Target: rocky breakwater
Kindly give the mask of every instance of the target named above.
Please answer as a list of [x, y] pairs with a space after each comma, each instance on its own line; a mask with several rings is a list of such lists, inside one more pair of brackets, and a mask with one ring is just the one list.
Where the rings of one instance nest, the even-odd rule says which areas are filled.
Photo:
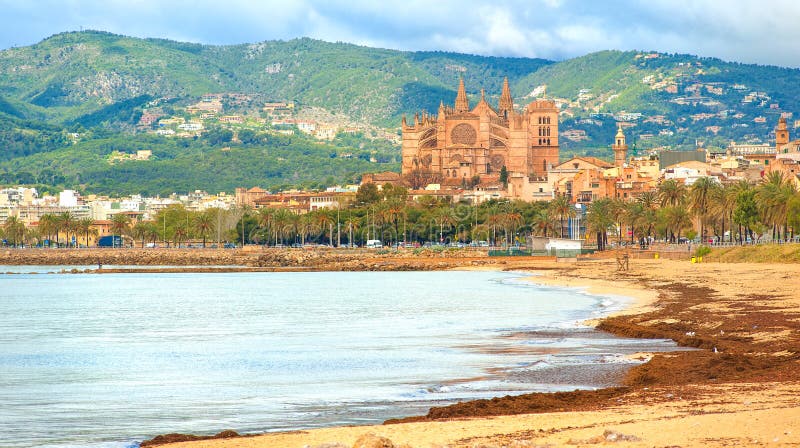
[[257, 259], [251, 261], [251, 266], [265, 268], [302, 269], [325, 271], [399, 271], [442, 270], [468, 266], [481, 266], [491, 263], [485, 252], [463, 251], [448, 251], [444, 252], [427, 250], [375, 252], [369, 251], [346, 251], [330, 250], [320, 251], [292, 250], [271, 250], [258, 255]]
[[149, 248], [145, 249], [129, 248], [104, 249], [94, 248], [82, 249], [12, 249], [0, 250], [0, 264], [7, 265], [132, 265], [159, 266], [179, 266], [246, 265], [249, 255], [236, 250], [216, 249], [207, 249]]

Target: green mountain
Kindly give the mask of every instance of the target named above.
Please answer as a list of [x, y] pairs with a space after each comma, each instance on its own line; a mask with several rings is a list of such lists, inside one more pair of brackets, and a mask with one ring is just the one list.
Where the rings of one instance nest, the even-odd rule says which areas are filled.
[[306, 38], [227, 46], [211, 46], [156, 39], [138, 39], [101, 32], [88, 31], [55, 35], [33, 46], [5, 50], [0, 55], [0, 96], [28, 103], [36, 111], [50, 118], [68, 120], [113, 103], [147, 95], [154, 97], [198, 97], [206, 93], [236, 92], [255, 93], [277, 100], [289, 99], [308, 106], [318, 106], [362, 120], [393, 125], [399, 114], [422, 107], [435, 110], [441, 97], [454, 95], [460, 74], [476, 90], [481, 83], [490, 91], [499, 92], [503, 75], [515, 81], [550, 62], [538, 59], [484, 57], [440, 52], [401, 52], [319, 41]]
[[[628, 121], [628, 134], [639, 150], [660, 146], [693, 148], [698, 140], [710, 146], [725, 146], [730, 141], [769, 141], [779, 114], [800, 113], [800, 70], [733, 63], [710, 58], [658, 53], [605, 51], [559, 62], [538, 59], [487, 57], [441, 52], [406, 52], [303, 39], [224, 46], [212, 46], [157, 39], [140, 39], [93, 31], [58, 34], [32, 46], [0, 50], [0, 182], [74, 187], [96, 192], [118, 193], [183, 191], [198, 188], [230, 191], [236, 186], [315, 186], [355, 180], [360, 172], [398, 169], [399, 148], [377, 134], [396, 135], [401, 117], [423, 110], [435, 113], [440, 101], [452, 103], [459, 77], [464, 77], [470, 99], [476, 102], [483, 87], [490, 102], [496, 102], [504, 76], [508, 77], [519, 108], [541, 94], [561, 104], [562, 154], [610, 155], [609, 145], [619, 121]], [[225, 112], [270, 121], [261, 109], [266, 101], [294, 102], [298, 109], [337, 118], [339, 125], [370, 125], [354, 135], [341, 134], [331, 141], [318, 141], [303, 135], [279, 135], [266, 124], [233, 125], [212, 120], [205, 124], [205, 133], [184, 138], [152, 135], [158, 125], [138, 126], [144, 113], [156, 111], [165, 118], [192, 119], [186, 108], [209, 93], [246, 94], [246, 100], [223, 99]], [[118, 156], [144, 149], [154, 151], [150, 161], [134, 161]]]

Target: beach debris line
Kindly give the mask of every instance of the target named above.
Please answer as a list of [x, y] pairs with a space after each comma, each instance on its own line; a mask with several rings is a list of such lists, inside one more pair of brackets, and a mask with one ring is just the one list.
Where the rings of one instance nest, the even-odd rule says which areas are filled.
[[140, 447], [156, 446], [160, 445], [180, 442], [195, 441], [213, 439], [223, 439], [241, 437], [236, 431], [230, 430], [226, 430], [212, 436], [200, 436], [188, 434], [173, 433], [155, 436], [153, 439], [146, 440], [140, 443]]

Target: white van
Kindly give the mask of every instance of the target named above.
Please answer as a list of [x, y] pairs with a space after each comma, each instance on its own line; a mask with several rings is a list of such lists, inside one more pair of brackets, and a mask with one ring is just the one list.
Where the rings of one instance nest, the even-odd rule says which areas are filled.
[[365, 247], [370, 248], [379, 248], [383, 247], [381, 240], [367, 240], [366, 245]]

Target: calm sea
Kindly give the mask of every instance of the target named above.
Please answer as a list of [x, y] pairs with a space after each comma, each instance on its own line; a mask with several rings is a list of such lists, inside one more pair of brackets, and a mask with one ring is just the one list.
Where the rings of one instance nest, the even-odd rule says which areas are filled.
[[620, 339], [578, 325], [624, 305], [624, 298], [591, 296], [578, 290], [537, 286], [522, 280], [518, 274], [490, 272], [242, 273], [194, 274], [45, 274], [50, 268], [1, 266], [0, 282], [0, 447], [64, 446], [105, 447], [136, 446], [137, 442], [165, 432], [214, 433], [230, 428], [242, 433], [379, 422], [389, 418], [425, 413], [430, 406], [467, 399], [539, 391], [602, 387], [618, 380], [623, 368], [630, 365], [622, 355], [642, 350], [671, 350], [672, 342]]

